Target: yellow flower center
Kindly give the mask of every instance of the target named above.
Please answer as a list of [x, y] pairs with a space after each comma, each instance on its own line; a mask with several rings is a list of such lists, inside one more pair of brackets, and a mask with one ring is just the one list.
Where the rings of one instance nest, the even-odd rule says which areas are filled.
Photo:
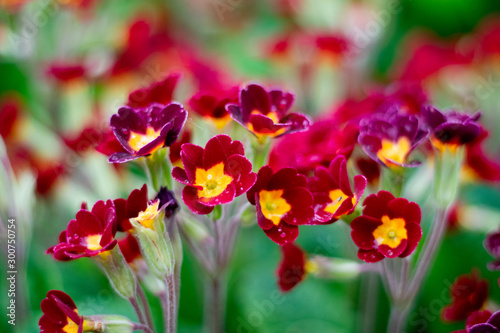
[[[275, 132], [271, 133], [264, 133], [256, 132], [252, 124], [248, 122], [248, 129], [256, 135], [259, 141], [259, 142], [263, 143], [267, 137], [275, 137], [285, 132], [287, 130], [284, 128], [282, 128]], [[272, 120], [275, 124], [280, 122], [279, 121], [278, 116], [276, 112], [271, 112], [264, 116], [266, 116]], [[250, 115], [258, 114], [262, 114], [261, 112], [257, 110], [253, 110]]]
[[79, 326], [68, 317], [67, 318], [67, 324], [62, 328], [63, 332], [70, 333], [77, 333], [78, 331]]
[[159, 200], [156, 200], [152, 205], [148, 205], [147, 209], [144, 211], [140, 212], [137, 218], [136, 219], [141, 225], [147, 228], [154, 230], [154, 221], [156, 217], [159, 213], [158, 207], [159, 205]]
[[[335, 189], [337, 190], [333, 190], [329, 191], [329, 197], [331, 201], [325, 208], [324, 210], [332, 214], [336, 214], [335, 213], [345, 200], [346, 200], [350, 197], [345, 194], [339, 189]], [[355, 203], [355, 199], [353, 196], [352, 200], [353, 206]]]
[[195, 179], [195, 185], [203, 188], [198, 190], [198, 197], [206, 199], [216, 197], [223, 193], [230, 184], [232, 183], [233, 179], [231, 176], [224, 174], [224, 163], [220, 162], [207, 170], [200, 168], [196, 168]]
[[[130, 146], [134, 151], [138, 151], [146, 145], [158, 137], [160, 133], [160, 131], [155, 131], [152, 127], [148, 127], [147, 130], [146, 134], [137, 133], [135, 132], [131, 132], [130, 137], [128, 142]], [[161, 147], [161, 143], [156, 147], [155, 147], [153, 151], [155, 151]]]
[[386, 245], [392, 248], [396, 248], [400, 244], [402, 240], [407, 239], [407, 231], [405, 227], [405, 219], [401, 218], [390, 219], [387, 215], [384, 215], [381, 220], [383, 224], [378, 227], [373, 231], [373, 235], [378, 245]]
[[98, 250], [102, 248], [100, 244], [100, 242], [102, 235], [96, 234], [98, 235], [92, 235], [87, 237], [86, 240], [87, 244], [86, 245], [89, 250]]
[[448, 149], [451, 152], [455, 154], [458, 148], [458, 144], [450, 143], [445, 143], [433, 136], [430, 141], [435, 148], [441, 152], [443, 152]]
[[390, 161], [393, 161], [401, 164], [405, 162], [407, 156], [411, 148], [411, 143], [407, 137], [400, 137], [397, 142], [385, 139], [382, 140], [382, 147], [377, 153], [377, 157], [388, 166], [394, 164]]
[[286, 200], [282, 198], [283, 190], [275, 190], [269, 191], [263, 190], [259, 192], [259, 201], [263, 215], [268, 219], [272, 221], [275, 226], [279, 225], [281, 219], [285, 214], [291, 210], [291, 207]]

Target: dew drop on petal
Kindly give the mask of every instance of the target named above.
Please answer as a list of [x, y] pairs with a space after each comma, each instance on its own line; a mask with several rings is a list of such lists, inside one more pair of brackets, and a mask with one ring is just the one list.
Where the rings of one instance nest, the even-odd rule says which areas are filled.
[[286, 235], [283, 231], [280, 235], [280, 237], [284, 238]]

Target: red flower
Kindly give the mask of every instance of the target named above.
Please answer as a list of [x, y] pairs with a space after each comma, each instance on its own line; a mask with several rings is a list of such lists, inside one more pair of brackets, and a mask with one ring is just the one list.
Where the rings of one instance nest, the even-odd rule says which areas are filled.
[[279, 266], [277, 271], [278, 279], [278, 284], [281, 291], [288, 291], [295, 287], [298, 283], [302, 281], [305, 276], [306, 272], [305, 268], [306, 260], [304, 251], [293, 243], [287, 243], [281, 247], [283, 258]]
[[15, 131], [15, 127], [20, 117], [21, 105], [17, 98], [11, 97], [2, 97], [0, 101], [0, 135], [3, 139], [5, 141], [9, 140], [11, 136]]
[[83, 317], [79, 316], [77, 308], [70, 296], [63, 292], [58, 290], [52, 290], [47, 293], [47, 297], [41, 301], [41, 309], [44, 314], [39, 321], [39, 326], [42, 333], [59, 333], [80, 332], [83, 330], [84, 322]]
[[112, 116], [110, 122], [111, 127], [116, 137], [123, 147], [128, 152], [116, 153], [109, 158], [109, 162], [114, 163], [123, 163], [141, 157], [150, 155], [160, 148], [172, 145], [176, 140], [187, 118], [187, 113], [181, 104], [175, 103], [171, 103], [164, 107], [159, 104], [155, 104], [143, 109], [135, 109], [128, 107], [123, 107], [119, 109], [118, 113]]
[[116, 153], [126, 153], [127, 151], [121, 144], [116, 137], [110, 127], [107, 132], [103, 133], [103, 140], [97, 145], [95, 149], [99, 152], [107, 156], [110, 156]]
[[118, 241], [118, 245], [124, 257], [128, 264], [134, 263], [133, 262], [137, 259], [142, 258], [142, 257], [139, 244], [136, 239], [132, 234], [127, 234], [127, 236], [122, 239]]
[[477, 270], [473, 270], [470, 274], [466, 274], [460, 275], [450, 287], [450, 295], [453, 302], [443, 308], [441, 314], [442, 319], [449, 322], [453, 322], [465, 320], [475, 311], [481, 309], [488, 297], [488, 281], [485, 279], [481, 279]]
[[422, 236], [422, 230], [420, 226], [421, 216], [421, 212], [419, 207], [416, 203], [410, 202], [403, 198], [395, 198], [390, 192], [384, 191], [380, 191], [376, 194], [372, 194], [365, 199], [364, 204], [363, 214], [352, 221], [351, 226], [352, 230], [351, 235], [354, 242], [359, 248], [358, 253], [358, 258], [367, 262], [377, 262], [385, 258], [405, 257], [411, 254], [415, 249]]
[[230, 103], [237, 103], [238, 99], [238, 88], [234, 88], [226, 91], [200, 92], [191, 97], [188, 103], [192, 110], [206, 119], [215, 123], [216, 127], [220, 129], [224, 127], [231, 118], [226, 109], [226, 105]]
[[191, 141], [191, 130], [186, 127], [188, 126], [185, 126], [183, 131], [181, 137], [170, 146], [169, 153], [169, 157], [172, 164], [172, 165], [177, 166], [182, 166], [181, 157], [181, 148], [184, 143], [190, 143]]
[[357, 159], [356, 160], [356, 165], [362, 175], [366, 177], [368, 184], [372, 185], [373, 186], [377, 185], [380, 177], [380, 165], [375, 161], [370, 158], [359, 158]]
[[91, 211], [83, 209], [77, 212], [75, 219], [70, 221], [66, 230], [62, 232], [59, 237], [59, 244], [52, 247], [47, 250], [47, 254], [52, 254], [55, 260], [67, 261], [83, 257], [90, 257], [99, 255], [114, 248], [117, 243], [115, 236], [117, 230], [115, 204], [110, 200], [105, 202], [101, 200], [96, 202]]
[[181, 157], [184, 169], [175, 166], [171, 175], [178, 181], [186, 185], [182, 194], [183, 201], [192, 211], [198, 214], [209, 214], [213, 209], [217, 205], [231, 202], [236, 197], [246, 192], [255, 183], [256, 175], [251, 171], [252, 166], [249, 160], [245, 158], [243, 145], [238, 141], [232, 141], [228, 135], [217, 135], [207, 142], [205, 149], [189, 143], [182, 146]]
[[86, 71], [84, 67], [80, 64], [58, 63], [52, 63], [47, 70], [47, 75], [54, 78], [56, 80], [61, 84], [65, 84], [78, 79], [84, 79], [86, 75]]
[[66, 136], [62, 138], [67, 147], [71, 149], [77, 153], [81, 154], [88, 150], [96, 147], [101, 144], [104, 138], [106, 133], [100, 132], [92, 126], [84, 128], [77, 136]]
[[290, 168], [284, 168], [274, 173], [269, 166], [264, 166], [259, 170], [256, 183], [247, 193], [247, 198], [252, 205], [256, 205], [258, 224], [263, 229], [267, 236], [280, 245], [294, 241], [298, 235], [298, 225], [310, 224], [314, 216], [314, 201], [312, 195], [306, 188], [307, 183], [306, 178], [302, 175], [298, 174], [296, 169]]
[[304, 131], [310, 126], [310, 120], [304, 115], [296, 113], [287, 113], [293, 102], [294, 98], [292, 94], [278, 90], [267, 91], [262, 87], [252, 83], [240, 91], [239, 104], [231, 104], [227, 105], [227, 110], [234, 120], [246, 128], [261, 140], [267, 137], [278, 137], [290, 133]]
[[500, 160], [495, 161], [487, 157], [484, 152], [482, 147], [483, 143], [489, 134], [486, 130], [482, 129], [481, 132], [477, 138], [466, 146], [466, 162], [465, 166], [466, 170], [471, 171], [473, 176], [485, 181], [493, 181], [495, 182], [500, 181]]
[[133, 108], [146, 107], [154, 103], [158, 103], [164, 105], [169, 104], [172, 100], [173, 92], [181, 75], [177, 74], [173, 74], [168, 76], [161, 81], [154, 83], [146, 88], [136, 90], [129, 94], [127, 105]]
[[139, 216], [139, 213], [146, 210], [148, 206], [148, 189], [146, 184], [144, 184], [141, 189], [134, 189], [130, 194], [127, 199], [120, 198], [113, 200], [116, 209], [117, 227], [117, 231], [128, 231], [133, 228], [129, 220], [131, 218], [135, 218]]
[[279, 140], [272, 150], [269, 159], [269, 164], [273, 170], [278, 170], [285, 167], [292, 167], [297, 169], [300, 173], [305, 174], [312, 172], [319, 166], [323, 166], [328, 167], [329, 163], [338, 155], [344, 155], [347, 159], [351, 154], [357, 141], [358, 130], [356, 126], [348, 125], [342, 128], [339, 128], [336, 121], [329, 119], [314, 122], [307, 131], [288, 135]]
[[346, 215], [353, 212], [358, 202], [362, 196], [367, 183], [366, 178], [360, 175], [354, 176], [354, 183], [355, 193], [352, 192], [348, 177], [345, 157], [340, 155], [333, 160], [327, 168], [321, 166], [316, 169], [315, 177], [308, 178], [308, 188], [314, 196], [314, 203], [315, 217], [314, 224], [319, 224], [332, 223], [339, 219], [342, 215]]

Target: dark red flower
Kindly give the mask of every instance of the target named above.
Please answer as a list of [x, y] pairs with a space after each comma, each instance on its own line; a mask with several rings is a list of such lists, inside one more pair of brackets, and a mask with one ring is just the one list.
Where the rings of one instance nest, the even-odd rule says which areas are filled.
[[192, 110], [208, 120], [214, 122], [217, 128], [221, 129], [232, 119], [226, 109], [226, 105], [230, 103], [238, 103], [238, 88], [236, 87], [226, 91], [220, 90], [209, 92], [200, 92], [191, 97], [188, 103]]
[[408, 157], [411, 151], [427, 137], [428, 131], [423, 130], [421, 125], [417, 117], [413, 115], [403, 115], [399, 113], [400, 104], [389, 102], [379, 107], [380, 110], [375, 114], [360, 121], [360, 132], [358, 141], [367, 155], [382, 165], [389, 167], [412, 167], [420, 165], [419, 161], [408, 162]]
[[185, 126], [182, 132], [181, 138], [177, 140], [170, 146], [169, 153], [169, 157], [172, 164], [172, 165], [177, 166], [182, 166], [181, 155], [181, 148], [184, 143], [190, 143], [191, 141], [191, 130], [186, 126]]
[[47, 297], [41, 301], [41, 308], [43, 315], [39, 321], [39, 326], [42, 333], [70, 333], [82, 332], [84, 324], [83, 317], [79, 316], [77, 308], [70, 296], [63, 292], [58, 290], [52, 290], [47, 293]]
[[128, 231], [133, 228], [129, 220], [133, 218], [139, 217], [139, 213], [146, 210], [148, 206], [148, 189], [146, 184], [144, 184], [141, 189], [134, 189], [130, 194], [127, 199], [120, 198], [113, 200], [116, 209], [117, 227], [117, 231]]
[[321, 224], [332, 223], [338, 220], [342, 215], [346, 215], [352, 213], [362, 196], [367, 183], [366, 178], [360, 175], [354, 176], [354, 185], [355, 193], [352, 192], [346, 165], [345, 156], [339, 155], [330, 164], [328, 168], [320, 166], [316, 170], [315, 176], [308, 179], [308, 188], [314, 196], [314, 202], [315, 218], [312, 223], [315, 224]]
[[488, 265], [488, 269], [494, 271], [499, 271], [500, 269], [500, 229], [499, 231], [492, 233], [488, 234], [485, 240], [484, 245], [485, 249], [495, 258], [495, 261], [489, 263]]
[[103, 138], [101, 142], [97, 145], [95, 149], [99, 152], [107, 156], [110, 156], [116, 153], [127, 153], [127, 151], [121, 144], [116, 137], [110, 127], [107, 131], [102, 134]]
[[77, 153], [81, 154], [88, 150], [95, 148], [101, 144], [105, 137], [105, 133], [101, 132], [94, 127], [90, 126], [85, 128], [75, 136], [66, 136], [62, 138], [67, 147], [71, 149]]
[[467, 145], [466, 146], [466, 150], [465, 167], [467, 171], [470, 171], [469, 175], [470, 175], [474, 178], [482, 180], [495, 182], [500, 181], [500, 159], [495, 161], [486, 156], [482, 146], [488, 136], [488, 132], [483, 129], [482, 130], [478, 137]]
[[278, 268], [277, 272], [278, 280], [278, 285], [281, 291], [285, 292], [290, 290], [296, 286], [305, 277], [306, 273], [305, 267], [306, 263], [306, 259], [304, 251], [293, 243], [285, 243], [281, 248], [283, 256]]
[[467, 318], [465, 326], [467, 328], [464, 330], [454, 331], [453, 333], [500, 333], [500, 310], [492, 314], [489, 310], [483, 310], [481, 311], [475, 311]]
[[50, 194], [53, 190], [55, 185], [62, 175], [66, 173], [66, 169], [64, 165], [58, 162], [40, 163], [35, 162], [36, 174], [37, 175], [36, 182], [36, 193], [42, 196], [46, 196]]
[[294, 241], [298, 236], [298, 226], [311, 223], [314, 216], [314, 200], [311, 194], [307, 188], [307, 182], [305, 177], [297, 172], [295, 168], [283, 168], [274, 173], [269, 166], [264, 166], [259, 170], [255, 184], [247, 193], [247, 198], [252, 205], [256, 205], [258, 224], [263, 229], [267, 236], [280, 245]]
[[381, 170], [380, 169], [380, 165], [375, 161], [369, 158], [359, 158], [357, 159], [356, 160], [356, 165], [359, 170], [363, 176], [367, 179], [368, 184], [372, 186], [376, 186], [378, 184]]
[[367, 197], [364, 202], [363, 214], [352, 221], [351, 226], [352, 230], [351, 235], [354, 242], [359, 248], [357, 257], [366, 262], [377, 262], [385, 258], [405, 257], [411, 254], [415, 249], [422, 236], [422, 230], [420, 225], [421, 217], [421, 212], [419, 206], [413, 202], [409, 202], [403, 198], [396, 198], [389, 192], [380, 190], [377, 194], [373, 194]]
[[15, 126], [19, 119], [21, 106], [17, 98], [7, 97], [6, 99], [5, 97], [0, 100], [0, 136], [2, 136], [3, 140], [7, 141], [14, 132]]
[[488, 281], [485, 279], [481, 279], [478, 270], [474, 270], [469, 274], [464, 274], [459, 276], [450, 287], [450, 295], [452, 303], [446, 306], [442, 309], [441, 316], [444, 321], [453, 322], [465, 320], [475, 311], [481, 309], [488, 297]]
[[128, 233], [125, 237], [118, 241], [118, 245], [124, 257], [128, 264], [132, 263], [137, 259], [142, 257], [139, 244], [136, 239], [132, 234]]
[[165, 106], [172, 101], [173, 92], [180, 78], [180, 74], [173, 74], [168, 76], [164, 79], [158, 82], [153, 83], [149, 87], [133, 91], [129, 96], [127, 105], [133, 108], [147, 107], [152, 104], [157, 103]]
[[59, 244], [52, 247], [47, 250], [47, 254], [52, 254], [55, 260], [67, 261], [84, 257], [92, 257], [113, 249], [117, 243], [115, 236], [117, 229], [117, 216], [114, 203], [110, 200], [105, 202], [101, 200], [96, 202], [91, 211], [83, 209], [77, 212], [75, 219], [70, 221], [66, 230], [62, 231], [59, 237]]
[[481, 114], [477, 113], [473, 115], [468, 115], [464, 113], [452, 112], [442, 113], [435, 108], [429, 106], [423, 109], [422, 112], [426, 123], [432, 131], [431, 137], [431, 141], [437, 149], [442, 150], [448, 147], [451, 151], [455, 151], [458, 146], [470, 143], [479, 136], [481, 129], [477, 122]]
[[295, 168], [301, 173], [307, 175], [315, 170], [319, 166], [323, 166], [328, 167], [329, 163], [338, 155], [344, 155], [347, 159], [351, 154], [357, 141], [358, 130], [357, 126], [349, 125], [342, 128], [338, 127], [336, 121], [331, 119], [326, 119], [315, 122], [311, 125], [308, 130], [303, 132], [290, 134], [280, 139], [271, 151], [269, 159], [269, 165], [276, 171], [285, 167], [291, 167]]
[[181, 157], [184, 169], [175, 166], [171, 175], [178, 181], [186, 185], [182, 194], [183, 201], [192, 211], [198, 214], [209, 214], [217, 205], [231, 202], [236, 197], [246, 192], [255, 183], [256, 175], [252, 171], [252, 166], [249, 160], [244, 157], [244, 148], [240, 141], [232, 141], [228, 135], [217, 135], [208, 141], [205, 148], [188, 143], [183, 145], [181, 151]]
[[239, 104], [231, 104], [227, 105], [227, 110], [234, 120], [246, 128], [261, 140], [267, 137], [278, 137], [287, 134], [306, 130], [310, 124], [310, 120], [304, 115], [296, 113], [287, 113], [293, 103], [294, 97], [292, 94], [278, 90], [267, 91], [261, 86], [255, 84], [251, 84], [241, 90], [239, 97]]
[[141, 109], [135, 109], [128, 107], [123, 107], [119, 109], [118, 113], [112, 116], [110, 122], [111, 127], [116, 137], [123, 147], [128, 152], [116, 153], [109, 158], [109, 162], [114, 163], [123, 163], [141, 157], [150, 155], [160, 148], [172, 145], [176, 140], [187, 118], [187, 113], [181, 104], [175, 103], [171, 103], [165, 106], [157, 104]]

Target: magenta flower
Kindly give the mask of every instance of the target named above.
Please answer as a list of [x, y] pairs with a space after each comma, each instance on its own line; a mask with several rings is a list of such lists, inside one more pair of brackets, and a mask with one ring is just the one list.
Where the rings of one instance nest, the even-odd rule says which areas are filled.
[[311, 122], [307, 116], [296, 113], [287, 113], [293, 103], [294, 97], [291, 93], [284, 92], [280, 90], [276, 90], [266, 91], [261, 85], [251, 84], [241, 90], [239, 98], [239, 104], [230, 104], [226, 107], [228, 112], [234, 120], [246, 128], [261, 140], [267, 137], [278, 137], [290, 133], [303, 131], [307, 129]]
[[175, 103], [171, 103], [166, 106], [158, 104], [153, 104], [145, 108], [136, 109], [126, 106], [119, 109], [118, 113], [112, 116], [110, 122], [111, 127], [116, 137], [126, 151], [113, 154], [108, 161], [112, 163], [122, 163], [152, 154], [158, 149], [172, 145], [176, 140], [187, 118], [187, 113], [181, 104]]

